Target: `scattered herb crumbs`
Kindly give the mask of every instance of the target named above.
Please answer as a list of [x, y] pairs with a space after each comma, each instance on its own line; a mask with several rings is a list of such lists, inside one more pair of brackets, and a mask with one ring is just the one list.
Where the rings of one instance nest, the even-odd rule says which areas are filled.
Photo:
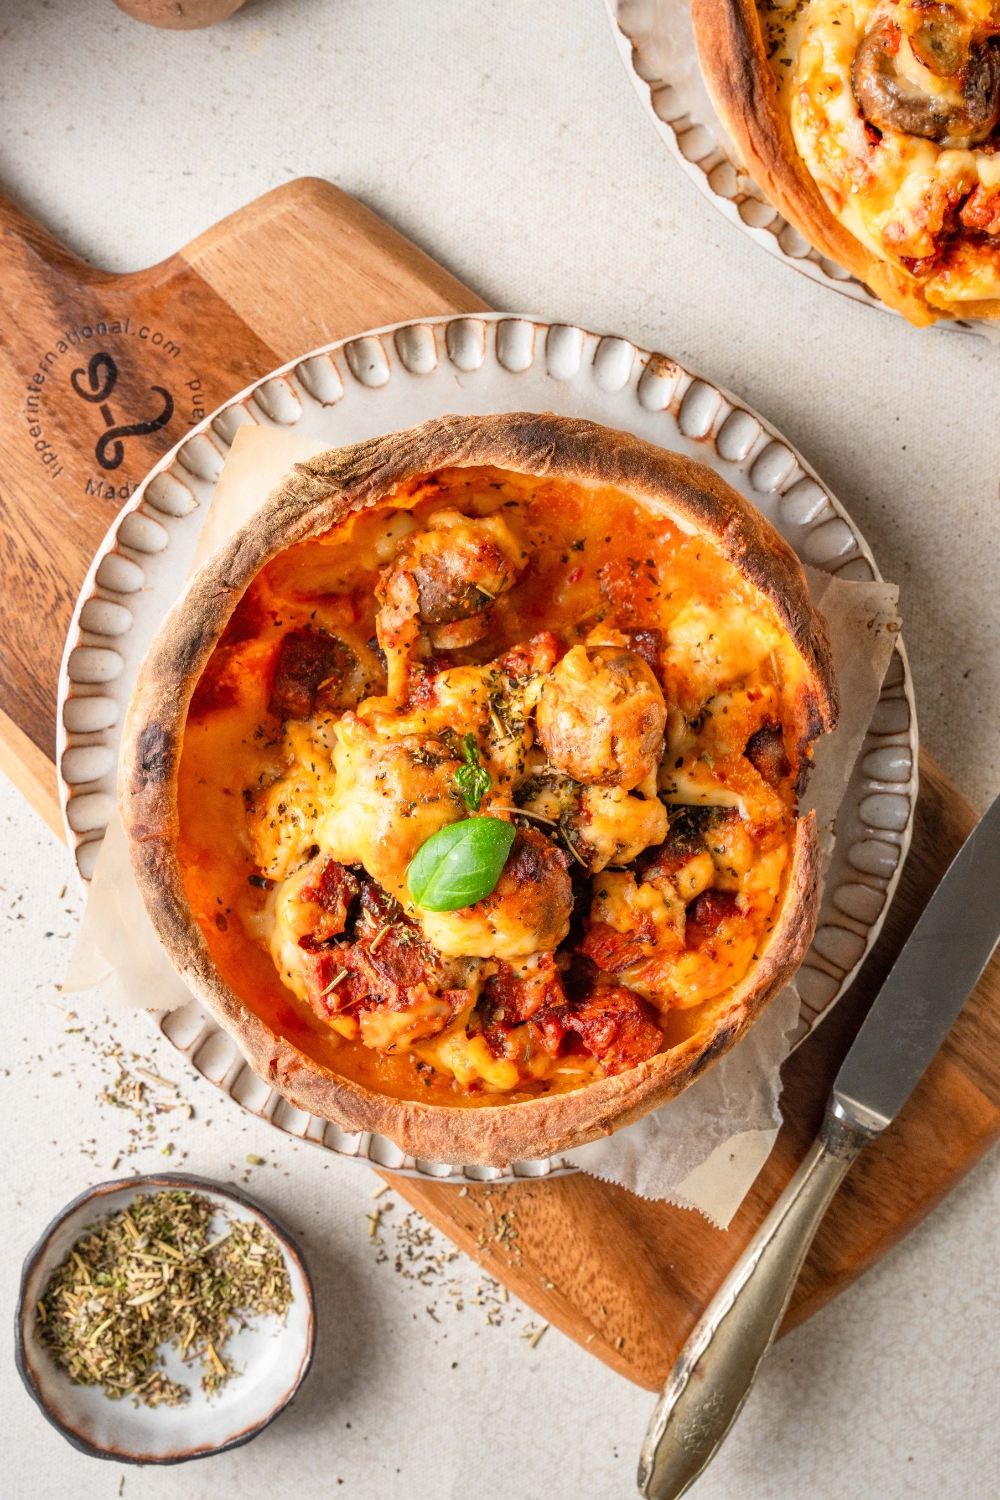
[[[392, 1264], [397, 1275], [421, 1290], [419, 1295], [431, 1294], [432, 1302], [424, 1305], [424, 1311], [436, 1324], [441, 1325], [443, 1311], [460, 1314], [469, 1307], [482, 1308], [488, 1326], [499, 1328], [505, 1324], [517, 1326], [528, 1316], [527, 1310], [493, 1277], [471, 1264], [446, 1238], [415, 1211], [409, 1211], [399, 1220], [395, 1214], [396, 1202], [392, 1200], [379, 1207], [380, 1220], [375, 1235], [368, 1238], [376, 1251], [376, 1264]], [[516, 1234], [508, 1222], [514, 1211], [500, 1215], [501, 1236]], [[515, 1241], [501, 1246], [519, 1263]], [[469, 1289], [468, 1276], [476, 1274], [474, 1292]]]
[[136, 1065], [134, 1071], [156, 1086], [172, 1090], [177, 1093], [177, 1086], [173, 1083], [148, 1069]]
[[115, 1401], [126, 1394], [150, 1407], [183, 1405], [190, 1389], [164, 1374], [159, 1348], [171, 1343], [185, 1362], [202, 1362], [201, 1388], [211, 1397], [237, 1372], [233, 1360], [222, 1352], [236, 1326], [248, 1326], [250, 1317], [284, 1316], [293, 1298], [281, 1248], [273, 1236], [254, 1221], [232, 1220], [223, 1236], [209, 1240], [210, 1224], [217, 1211], [208, 1198], [181, 1189], [137, 1196], [130, 1207], [93, 1225], [54, 1272], [37, 1309], [35, 1335], [75, 1384], [100, 1385], [106, 1397]]

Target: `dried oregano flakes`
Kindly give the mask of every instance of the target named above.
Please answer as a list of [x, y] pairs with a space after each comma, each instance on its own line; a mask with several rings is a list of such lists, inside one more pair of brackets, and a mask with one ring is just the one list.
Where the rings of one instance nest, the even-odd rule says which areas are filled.
[[239, 1372], [224, 1347], [232, 1334], [255, 1318], [274, 1314], [283, 1321], [293, 1296], [282, 1250], [274, 1236], [256, 1221], [229, 1219], [222, 1233], [211, 1236], [211, 1223], [220, 1211], [208, 1198], [183, 1188], [137, 1196], [129, 1207], [91, 1226], [53, 1273], [36, 1308], [35, 1335], [74, 1383], [101, 1386], [106, 1397], [116, 1400], [126, 1395], [151, 1407], [182, 1405], [190, 1395], [189, 1387], [165, 1375], [163, 1346], [175, 1346], [184, 1362], [202, 1367], [201, 1388], [210, 1397]]

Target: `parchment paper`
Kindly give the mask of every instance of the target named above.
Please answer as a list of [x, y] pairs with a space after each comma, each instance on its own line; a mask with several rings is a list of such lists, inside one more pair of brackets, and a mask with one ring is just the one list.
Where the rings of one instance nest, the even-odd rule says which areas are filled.
[[[770, 1152], [779, 1128], [780, 1069], [798, 1020], [799, 1000], [793, 984], [784, 988], [746, 1038], [676, 1100], [610, 1137], [567, 1153], [565, 1157], [596, 1177], [619, 1183], [639, 1195], [698, 1209], [721, 1229], [727, 1227]], [[819, 742], [803, 810], [815, 809], [825, 860], [833, 849], [835, 818], [876, 703], [899, 626], [895, 584], [846, 582], [806, 568], [811, 596], [829, 623], [841, 696], [841, 719], [836, 731]], [[64, 992], [96, 991], [103, 1005], [170, 1009], [191, 998], [159, 943], [132, 876], [122, 825], [116, 816], [108, 829], [98, 858], [80, 933], [63, 986]], [[324, 444], [269, 428], [240, 427], [219, 481], [193, 563], [195, 569], [260, 506], [291, 465], [321, 450]]]

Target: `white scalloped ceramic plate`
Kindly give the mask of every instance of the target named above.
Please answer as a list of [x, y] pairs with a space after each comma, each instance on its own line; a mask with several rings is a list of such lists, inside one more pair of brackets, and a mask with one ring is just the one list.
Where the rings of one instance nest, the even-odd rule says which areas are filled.
[[[334, 446], [389, 432], [438, 415], [533, 410], [583, 417], [630, 432], [708, 464], [768, 516], [806, 563], [848, 579], [879, 577], [869, 548], [846, 513], [804, 461], [771, 426], [732, 396], [661, 355], [638, 349], [626, 340], [524, 317], [494, 314], [402, 324], [329, 346], [278, 370], [228, 402], [158, 463], [120, 514], [98, 551], [78, 599], [60, 674], [58, 745], [60, 787], [69, 842], [84, 880], [89, 878], [113, 806], [120, 727], [139, 663], [164, 614], [181, 591], [228, 448], [239, 424], [279, 426]], [[901, 641], [837, 821], [837, 846], [830, 866], [816, 938], [798, 978], [803, 1003], [796, 1041], [803, 1039], [844, 990], [877, 936], [908, 848], [915, 806], [917, 738], [912, 685]], [[346, 1156], [414, 1174], [486, 1180], [575, 1169], [559, 1160], [521, 1163], [507, 1170], [415, 1163], [382, 1137], [347, 1136], [334, 1125], [296, 1110], [252, 1073], [232, 1040], [197, 1001], [159, 1017], [160, 1030], [209, 1079], [244, 1106], [289, 1132]]]
[[[820, 253], [773, 207], [745, 169], [714, 108], [701, 75], [687, 0], [604, 0], [614, 37], [625, 68], [658, 134], [684, 172], [727, 219], [769, 253], [808, 277], [858, 302], [892, 313], [867, 287]], [[942, 320], [934, 327], [982, 335], [996, 341], [1000, 336], [994, 326], [980, 320]]]

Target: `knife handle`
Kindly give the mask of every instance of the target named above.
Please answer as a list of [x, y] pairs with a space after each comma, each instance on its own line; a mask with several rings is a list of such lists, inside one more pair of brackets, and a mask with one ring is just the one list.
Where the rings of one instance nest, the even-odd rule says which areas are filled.
[[637, 1479], [640, 1492], [650, 1500], [673, 1500], [685, 1493], [712, 1458], [740, 1412], [763, 1359], [778, 1330], [809, 1247], [835, 1191], [871, 1134], [827, 1110], [821, 1133], [757, 1233], [705, 1311], [678, 1358], [651, 1419], [641, 1453]]

